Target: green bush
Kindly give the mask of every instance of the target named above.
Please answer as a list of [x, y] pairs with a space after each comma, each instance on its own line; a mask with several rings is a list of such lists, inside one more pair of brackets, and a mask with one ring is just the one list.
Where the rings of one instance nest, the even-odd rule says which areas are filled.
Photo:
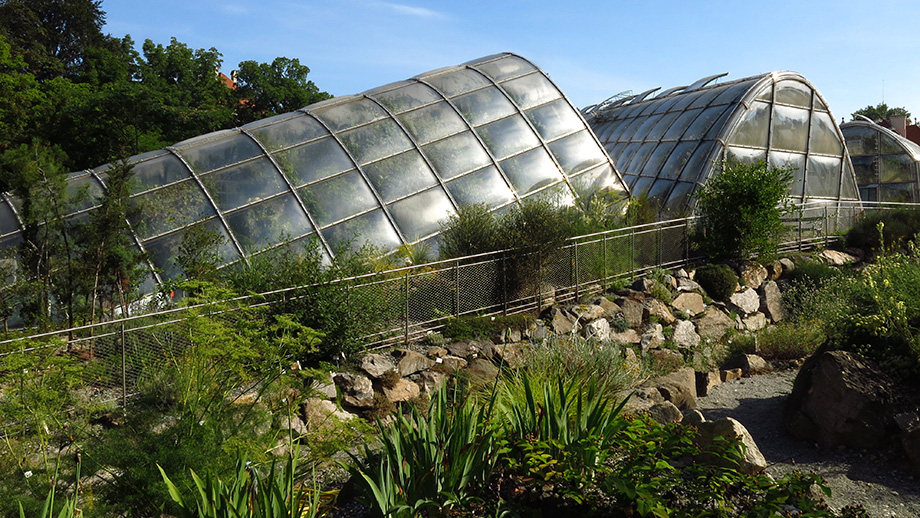
[[695, 280], [712, 299], [722, 301], [727, 301], [734, 292], [739, 282], [739, 278], [730, 267], [724, 264], [712, 264], [698, 268], [695, 276]]
[[802, 260], [797, 261], [795, 269], [791, 272], [789, 278], [794, 285], [814, 286], [819, 285], [835, 277], [843, 275], [843, 272], [837, 268], [815, 260]]
[[765, 260], [769, 259], [775, 254], [779, 240], [788, 231], [782, 219], [791, 209], [788, 194], [793, 175], [789, 169], [772, 167], [764, 162], [750, 163], [730, 160], [694, 194], [697, 210], [700, 216], [699, 231], [696, 241], [700, 248], [713, 259], [724, 260], [738, 260], [759, 257]]
[[[906, 251], [906, 246], [920, 230], [920, 211], [916, 207], [903, 209], [873, 212], [860, 219], [846, 234], [846, 246], [879, 253], [884, 253], [888, 251]], [[883, 226], [883, 239], [878, 227], [881, 222]]]
[[458, 211], [441, 224], [441, 230], [439, 252], [442, 259], [468, 256], [497, 250], [501, 248], [499, 225], [498, 220], [494, 212], [490, 212], [488, 206], [481, 204], [473, 204], [459, 208]]

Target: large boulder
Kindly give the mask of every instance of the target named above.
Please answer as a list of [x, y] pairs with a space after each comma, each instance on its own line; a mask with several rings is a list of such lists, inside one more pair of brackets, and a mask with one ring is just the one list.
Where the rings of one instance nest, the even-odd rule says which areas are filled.
[[548, 308], [541, 313], [541, 318], [547, 321], [550, 330], [557, 335], [566, 335], [578, 330], [580, 327], [577, 316], [561, 307], [555, 305]]
[[768, 271], [764, 266], [754, 261], [744, 261], [739, 265], [738, 270], [740, 280], [742, 284], [754, 289], [758, 289], [768, 276]]
[[705, 308], [704, 298], [699, 293], [691, 292], [682, 293], [675, 297], [671, 303], [671, 304], [676, 310], [688, 313], [692, 316], [702, 313]]
[[379, 379], [387, 372], [395, 369], [395, 365], [391, 357], [374, 353], [370, 353], [364, 355], [361, 359], [359, 365], [361, 369], [374, 379]]
[[345, 405], [357, 408], [369, 408], [374, 406], [374, 394], [373, 385], [371, 381], [368, 377], [361, 375], [349, 373], [341, 373], [335, 375], [333, 379], [334, 383], [339, 389], [343, 397], [342, 401]]
[[680, 410], [692, 409], [697, 407], [696, 375], [694, 370], [689, 367], [683, 367], [667, 375], [654, 378], [643, 384], [643, 386], [657, 388], [665, 400], [671, 402]]
[[392, 402], [395, 403], [406, 401], [419, 397], [420, 393], [420, 389], [419, 385], [405, 378], [401, 378], [391, 387], [384, 386], [382, 390], [384, 395]]
[[407, 350], [401, 350], [396, 353], [399, 358], [397, 366], [397, 371], [402, 378], [418, 372], [429, 369], [436, 364], [436, 361], [418, 352]]
[[760, 298], [756, 291], [753, 288], [747, 287], [742, 290], [731, 295], [729, 301], [733, 307], [737, 309], [741, 314], [745, 315], [757, 312], [760, 307]]
[[786, 428], [794, 437], [815, 442], [827, 447], [846, 446], [857, 448], [883, 448], [887, 446], [892, 432], [896, 428], [893, 415], [894, 391], [892, 381], [874, 365], [860, 355], [844, 351], [830, 351], [815, 355], [805, 362], [797, 376], [783, 415]]
[[603, 317], [608, 318], [612, 317], [621, 312], [621, 308], [615, 303], [611, 301], [605, 297], [599, 297], [593, 300], [593, 304], [598, 306], [603, 309]]
[[832, 250], [824, 250], [817, 254], [817, 259], [822, 262], [831, 266], [842, 266], [858, 262], [858, 258], [852, 255], [843, 252]]
[[708, 306], [703, 313], [702, 316], [695, 320], [697, 332], [704, 339], [718, 340], [730, 330], [735, 327], [735, 323], [732, 319], [716, 306]]
[[637, 328], [642, 325], [645, 308], [643, 303], [637, 301], [630, 298], [626, 298], [620, 300], [617, 304], [621, 307], [623, 316], [627, 321], [631, 328]]
[[[698, 434], [696, 440], [697, 444], [702, 452], [698, 459], [700, 462], [734, 468], [745, 474], [756, 474], [764, 471], [767, 465], [766, 461], [752, 437], [745, 427], [738, 421], [730, 417], [726, 417], [718, 420], [699, 423], [695, 424]], [[733, 440], [739, 440], [742, 445], [740, 458], [730, 459], [718, 453], [714, 453], [713, 450], [721, 447], [717, 442], [717, 438]]]
[[760, 310], [770, 321], [775, 323], [784, 320], [784, 313], [781, 292], [776, 282], [772, 281], [765, 282], [759, 291], [761, 299]]
[[678, 347], [690, 348], [695, 347], [700, 344], [701, 338], [697, 333], [695, 325], [690, 321], [683, 320], [677, 321], [673, 328], [674, 330], [672, 340], [676, 343]]
[[675, 318], [665, 303], [656, 299], [649, 299], [646, 303], [645, 316], [650, 318], [653, 317], [665, 325], [670, 325], [676, 320]]
[[599, 318], [584, 325], [583, 332], [584, 337], [590, 339], [595, 339], [599, 341], [605, 341], [609, 339], [611, 335], [611, 329], [608, 321], [603, 318]]
[[726, 370], [741, 369], [742, 375], [746, 377], [754, 375], [765, 374], [773, 371], [772, 366], [760, 356], [752, 354], [739, 354], [730, 358], [723, 364], [722, 369]]

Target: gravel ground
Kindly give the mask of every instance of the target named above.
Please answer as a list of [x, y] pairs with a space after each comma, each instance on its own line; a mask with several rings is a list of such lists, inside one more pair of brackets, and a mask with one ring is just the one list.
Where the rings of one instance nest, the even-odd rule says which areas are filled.
[[814, 444], [793, 439], [786, 434], [782, 425], [781, 414], [786, 398], [792, 389], [796, 371], [789, 370], [724, 383], [714, 388], [709, 395], [698, 399], [699, 407], [708, 421], [730, 416], [742, 423], [750, 432], [768, 463], [767, 472], [775, 476], [795, 471], [816, 473], [824, 477], [832, 491], [829, 503], [835, 510], [847, 505], [862, 505], [872, 517], [920, 517], [920, 479], [913, 476], [900, 451], [895, 448], [885, 451], [834, 449], [821, 448]]

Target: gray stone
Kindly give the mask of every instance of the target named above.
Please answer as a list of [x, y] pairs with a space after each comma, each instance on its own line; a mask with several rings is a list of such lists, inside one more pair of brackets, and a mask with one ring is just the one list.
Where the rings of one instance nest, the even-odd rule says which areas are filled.
[[402, 378], [397, 381], [395, 385], [391, 387], [383, 387], [383, 393], [391, 402], [396, 403], [410, 400], [419, 397], [420, 393], [420, 387], [415, 383], [404, 378]]
[[895, 421], [900, 431], [900, 440], [903, 451], [914, 467], [915, 472], [920, 470], [920, 416], [915, 412], [904, 412], [895, 416]]
[[602, 308], [604, 312], [602, 316], [605, 318], [609, 318], [614, 316], [622, 311], [619, 305], [610, 300], [605, 297], [599, 297], [593, 300], [593, 304], [598, 306]]
[[498, 370], [490, 361], [480, 358], [471, 360], [464, 372], [474, 381], [483, 382], [493, 381], [498, 376]]
[[545, 340], [548, 334], [548, 330], [542, 320], [536, 320], [529, 325], [525, 330], [524, 333], [526, 337], [533, 341], [538, 342]]
[[705, 306], [703, 298], [699, 293], [690, 292], [680, 294], [671, 302], [671, 306], [675, 308], [676, 310], [685, 312], [691, 315], [696, 315], [701, 313], [705, 310]]
[[700, 285], [694, 281], [688, 278], [681, 278], [683, 277], [677, 279], [677, 290], [681, 292], [701, 292], [702, 290]]
[[429, 348], [426, 353], [427, 357], [434, 359], [443, 357], [449, 354], [447, 349], [439, 346], [435, 346]]
[[778, 260], [783, 269], [782, 275], [787, 275], [794, 271], [796, 267], [794, 262], [789, 258], [782, 258]]
[[585, 338], [591, 339], [595, 339], [599, 341], [605, 341], [609, 339], [611, 334], [611, 329], [608, 321], [603, 318], [599, 318], [584, 325], [583, 334]]
[[641, 337], [638, 332], [634, 329], [628, 329], [621, 332], [611, 333], [609, 337], [609, 341], [616, 342], [624, 344], [639, 344], [641, 341]]
[[669, 401], [664, 401], [664, 402], [653, 405], [647, 412], [650, 418], [661, 424], [668, 424], [680, 422], [684, 416], [681, 412], [674, 404]]
[[430, 368], [435, 365], [435, 361], [417, 352], [408, 350], [401, 350], [396, 353], [399, 357], [399, 361], [397, 365], [397, 371], [401, 377], [406, 377], [410, 375]]
[[754, 289], [759, 288], [768, 276], [767, 269], [762, 265], [754, 261], [743, 261], [738, 268], [739, 277], [742, 284]]
[[630, 289], [640, 292], [647, 293], [651, 293], [653, 287], [656, 281], [648, 278], [640, 278], [635, 281], [630, 287]]
[[653, 387], [640, 387], [640, 388], [623, 391], [615, 395], [618, 401], [628, 397], [628, 399], [624, 407], [624, 411], [631, 413], [646, 412], [655, 405], [665, 401], [658, 389]]
[[735, 327], [735, 323], [722, 311], [718, 307], [710, 305], [706, 308], [702, 315], [695, 321], [697, 332], [703, 339], [718, 340], [723, 336], [731, 329]]
[[852, 264], [857, 262], [858, 258], [852, 255], [843, 252], [832, 250], [823, 250], [817, 254], [817, 259], [826, 264], [832, 266], [842, 266]]
[[675, 277], [676, 276], [678, 280], [681, 279], [689, 279], [691, 278], [688, 272], [688, 271], [683, 268], [679, 268], [675, 273]]
[[741, 319], [742, 320], [745, 330], [753, 332], [763, 329], [769, 324], [766, 317], [762, 312], [755, 312]]
[[657, 388], [666, 401], [669, 401], [682, 410], [697, 407], [696, 396], [696, 378], [694, 370], [689, 367], [682, 367], [667, 375], [653, 378], [642, 385]]
[[[708, 464], [734, 468], [745, 474], [756, 474], [764, 471], [767, 465], [766, 461], [752, 437], [745, 427], [738, 421], [730, 417], [726, 417], [721, 419], [697, 424], [697, 444], [703, 453], [698, 457], [699, 461]], [[732, 440], [740, 440], [743, 446], [741, 458], [736, 459], [737, 465], [730, 459], [725, 459], [723, 455], [708, 453], [716, 443], [717, 437]]]
[[772, 366], [760, 356], [752, 354], [740, 354], [730, 358], [723, 364], [722, 368], [726, 370], [737, 369], [741, 369], [742, 375], [745, 377], [756, 375], [769, 373], [773, 371]]
[[421, 392], [426, 394], [430, 394], [437, 391], [446, 383], [447, 375], [443, 373], [431, 371], [422, 371], [414, 376], [418, 378], [415, 381], [419, 387]]
[[482, 352], [480, 344], [474, 340], [465, 340], [457, 342], [449, 344], [446, 348], [450, 354], [464, 358], [469, 360], [469, 359], [478, 357]]
[[658, 319], [663, 325], [670, 325], [676, 320], [675, 318], [664, 302], [656, 299], [651, 299], [646, 301], [645, 316], [649, 318], [654, 317]]
[[674, 327], [674, 331], [671, 339], [680, 347], [692, 348], [698, 346], [702, 338], [697, 334], [695, 326], [692, 321], [680, 320], [675, 323]]
[[696, 372], [696, 384], [697, 396], [702, 397], [707, 396], [712, 388], [722, 383], [719, 371], [717, 370], [708, 370], [710, 371]]
[[340, 410], [333, 402], [317, 398], [309, 398], [302, 404], [301, 411], [309, 432], [334, 432], [335, 428], [338, 423], [354, 419], [355, 415]]
[[510, 328], [510, 327], [502, 330], [495, 334], [493, 341], [498, 344], [512, 343], [516, 342], [520, 342], [522, 338], [522, 333], [520, 329]]
[[622, 314], [629, 324], [631, 328], [636, 328], [641, 327], [645, 309], [642, 303], [632, 299], [626, 298], [617, 303], [622, 308]]
[[360, 361], [360, 368], [368, 374], [372, 379], [379, 379], [388, 371], [394, 370], [395, 366], [392, 357], [374, 353], [364, 354]]
[[689, 409], [682, 412], [683, 416], [681, 422], [686, 425], [692, 426], [696, 426], [707, 421], [701, 411], [697, 409]]
[[782, 295], [777, 283], [771, 280], [765, 283], [760, 290], [760, 310], [772, 323], [781, 322], [784, 318], [784, 311], [782, 301]]
[[722, 382], [726, 382], [735, 380], [740, 379], [743, 377], [742, 369], [738, 368], [734, 368], [730, 369], [722, 369], [719, 371]]
[[551, 331], [558, 335], [566, 335], [577, 331], [580, 326], [577, 317], [558, 306], [555, 305], [548, 308], [541, 313], [541, 318], [548, 321], [548, 326]]
[[739, 312], [746, 315], [758, 311], [760, 304], [760, 298], [755, 290], [751, 287], [747, 287], [742, 290], [731, 295], [729, 301], [733, 307], [737, 308]]
[[448, 355], [444, 357], [436, 360], [436, 365], [440, 366], [440, 369], [449, 372], [455, 372], [464, 369], [468, 365], [468, 361], [460, 357], [451, 355]]
[[374, 394], [373, 386], [371, 381], [368, 377], [361, 375], [349, 373], [341, 373], [335, 375], [333, 379], [337, 387], [341, 390], [343, 398], [342, 402], [346, 405], [358, 408], [368, 408], [373, 406]]
[[525, 359], [523, 347], [521, 343], [510, 343], [512, 344], [495, 345], [496, 360], [501, 362], [513, 368], [517, 368], [523, 366]]
[[593, 304], [579, 304], [567, 308], [569, 313], [575, 316], [577, 321], [582, 324], [584, 324], [604, 317], [605, 311], [603, 307]]
[[663, 333], [663, 328], [661, 324], [652, 324], [643, 334], [640, 341], [640, 346], [642, 351], [661, 346], [666, 340], [666, 338]]
[[779, 260], [775, 260], [770, 265], [766, 265], [769, 280], [776, 280], [780, 278], [783, 274], [784, 268], [782, 264]]

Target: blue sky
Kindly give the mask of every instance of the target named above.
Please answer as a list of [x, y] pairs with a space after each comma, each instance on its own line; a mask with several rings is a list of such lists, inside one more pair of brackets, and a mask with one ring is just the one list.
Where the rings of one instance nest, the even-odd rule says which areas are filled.
[[859, 1], [791, 0], [748, 2], [723, 0], [569, 1], [480, 0], [427, 2], [403, 0], [264, 0], [258, 1], [216, 0], [102, 0], [107, 23], [103, 30], [116, 36], [131, 35], [138, 44], [147, 39], [167, 45], [172, 36], [193, 48], [215, 48], [223, 54], [225, 74], [245, 59], [268, 63], [277, 56], [297, 58], [311, 69], [310, 77], [320, 88], [336, 96], [356, 93], [430, 70], [505, 51], [518, 53], [546, 71], [577, 107], [589, 105], [626, 90], [638, 93], [651, 88], [687, 85], [705, 76], [729, 71], [726, 81], [776, 70], [792, 70], [805, 75], [822, 93], [838, 121], [857, 109], [882, 102], [906, 108], [920, 119], [920, 40], [913, 26], [920, 17], [920, 1], [894, 0]]

